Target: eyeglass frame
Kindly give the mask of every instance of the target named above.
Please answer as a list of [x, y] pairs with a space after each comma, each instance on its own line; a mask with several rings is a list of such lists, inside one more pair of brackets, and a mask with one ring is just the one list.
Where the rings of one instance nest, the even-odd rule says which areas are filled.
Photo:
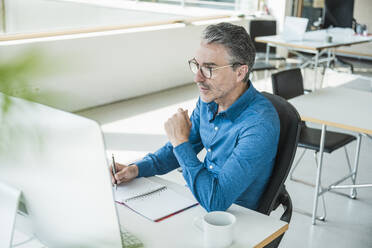
[[[216, 67], [212, 67], [202, 66], [197, 62], [195, 58], [191, 59], [188, 62], [190, 70], [195, 74], [197, 74], [198, 71], [200, 71], [203, 77], [209, 79], [213, 78], [212, 77], [212, 71], [228, 67], [232, 67], [236, 65], [245, 65], [245, 64], [238, 62], [237, 62], [230, 64], [222, 66]], [[211, 77], [206, 77], [201, 69], [203, 67], [209, 70], [210, 76]], [[197, 70], [195, 73], [191, 68], [191, 63], [193, 63], [197, 65]]]

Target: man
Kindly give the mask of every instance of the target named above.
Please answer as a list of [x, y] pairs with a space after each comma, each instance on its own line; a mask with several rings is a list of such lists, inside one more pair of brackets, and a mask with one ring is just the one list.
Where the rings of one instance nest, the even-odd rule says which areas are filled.
[[[194, 80], [200, 89], [200, 97], [190, 118], [185, 110], [181, 109], [165, 122], [165, 129], [169, 142], [153, 154], [149, 154], [141, 160], [130, 166], [123, 165], [116, 163], [117, 172], [112, 181], [119, 183], [129, 181], [137, 177], [145, 177], [163, 174], [182, 166], [182, 172], [188, 186], [197, 200], [207, 211], [226, 210], [234, 203], [252, 209], [256, 209], [260, 198], [270, 177], [276, 153], [280, 129], [279, 119], [275, 109], [267, 99], [257, 92], [249, 80], [249, 76], [254, 62], [255, 50], [249, 36], [244, 28], [228, 23], [221, 23], [216, 25], [210, 25], [204, 31], [200, 45], [194, 58], [189, 61], [190, 70], [195, 74]], [[197, 154], [204, 148], [208, 151], [203, 163], [198, 159]]]

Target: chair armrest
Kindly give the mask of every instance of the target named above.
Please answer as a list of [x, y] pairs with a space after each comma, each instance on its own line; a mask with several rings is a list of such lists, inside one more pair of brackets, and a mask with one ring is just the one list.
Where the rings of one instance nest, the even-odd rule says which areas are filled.
[[283, 188], [278, 196], [278, 197], [274, 206], [274, 210], [280, 205], [282, 205], [284, 209], [284, 213], [282, 215], [280, 219], [285, 222], [289, 223], [291, 219], [293, 209], [292, 202], [290, 196], [285, 187], [285, 185], [283, 185]]
[[[290, 196], [289, 195], [285, 188], [285, 185], [283, 185], [283, 187], [278, 197], [274, 206], [274, 210], [280, 205], [282, 205], [283, 206], [285, 210], [280, 219], [285, 222], [289, 223], [291, 219], [293, 208]], [[280, 242], [284, 235], [285, 234], [282, 234], [270, 243], [264, 247], [267, 248], [276, 248], [278, 247]]]

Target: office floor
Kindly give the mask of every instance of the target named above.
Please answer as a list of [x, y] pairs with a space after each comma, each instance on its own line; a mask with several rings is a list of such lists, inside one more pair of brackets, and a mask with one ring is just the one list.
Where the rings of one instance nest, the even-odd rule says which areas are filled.
[[[108, 154], [115, 153], [118, 162], [128, 163], [156, 149], [167, 141], [163, 128], [163, 122], [180, 107], [186, 108], [191, 112], [195, 104], [198, 94], [198, 90], [195, 84], [190, 84], [181, 87], [84, 111], [78, 113], [96, 120], [102, 124]], [[286, 233], [281, 243], [281, 247], [372, 247], [372, 188], [358, 189], [358, 195], [356, 200], [330, 192], [325, 195], [327, 210], [327, 218], [325, 222], [320, 222], [315, 226], [311, 225], [311, 218], [294, 211], [289, 229]], [[325, 154], [324, 162], [323, 182], [330, 183], [347, 171], [347, 167], [343, 148], [331, 154]], [[287, 180], [286, 184], [295, 208], [311, 211], [314, 192], [311, 187]], [[363, 136], [360, 158], [360, 169], [358, 175], [358, 181], [362, 183], [372, 183], [372, 139]], [[295, 173], [297, 177], [314, 183], [316, 170], [312, 152], [308, 150]], [[348, 74], [339, 74], [333, 71], [327, 71], [324, 79], [326, 85], [337, 85], [353, 77]], [[271, 84], [270, 79], [262, 79], [254, 82], [256, 89], [271, 91]], [[179, 172], [175, 171], [162, 177], [180, 183], [184, 183], [182, 176]], [[346, 146], [352, 160], [354, 157], [355, 143]], [[310, 70], [305, 72], [306, 81], [311, 81], [312, 74]], [[372, 76], [372, 72], [367, 66], [367, 70], [363, 70], [363, 76]], [[295, 162], [300, 152], [300, 148], [296, 154]], [[278, 216], [280, 211], [273, 214]]]

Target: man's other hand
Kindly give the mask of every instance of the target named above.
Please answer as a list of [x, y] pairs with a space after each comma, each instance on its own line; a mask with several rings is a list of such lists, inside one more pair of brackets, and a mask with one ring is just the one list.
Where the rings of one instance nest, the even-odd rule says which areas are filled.
[[176, 113], [170, 118], [165, 122], [164, 127], [169, 140], [173, 146], [174, 147], [175, 147], [183, 143], [188, 141], [190, 133], [190, 130], [192, 125], [188, 115], [188, 111], [181, 108], [179, 108], [177, 113]]
[[111, 164], [110, 169], [110, 171], [113, 185], [114, 184], [116, 183], [119, 184], [123, 182], [128, 182], [137, 177], [138, 175], [138, 169], [137, 165], [133, 165], [135, 164], [129, 166], [118, 163], [115, 163], [116, 173], [117, 174], [113, 175], [112, 166]]

